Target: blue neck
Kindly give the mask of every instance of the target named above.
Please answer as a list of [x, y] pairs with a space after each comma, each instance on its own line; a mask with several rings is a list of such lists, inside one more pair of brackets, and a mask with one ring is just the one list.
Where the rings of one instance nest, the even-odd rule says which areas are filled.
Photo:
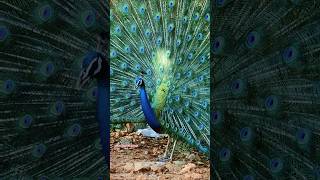
[[107, 80], [107, 78], [102, 78], [104, 79], [98, 79], [97, 94], [97, 119], [99, 124], [100, 136], [100, 142], [102, 146], [103, 155], [105, 156], [105, 159], [108, 166], [108, 170], [109, 170], [110, 164], [110, 145], [109, 147], [110, 139], [110, 113], [109, 109], [110, 105], [109, 98], [109, 88]]
[[141, 106], [147, 122], [151, 128], [155, 131], [159, 133], [160, 131], [160, 124], [157, 120], [156, 116], [152, 108], [148, 99], [146, 91], [144, 87], [140, 87], [140, 94]]

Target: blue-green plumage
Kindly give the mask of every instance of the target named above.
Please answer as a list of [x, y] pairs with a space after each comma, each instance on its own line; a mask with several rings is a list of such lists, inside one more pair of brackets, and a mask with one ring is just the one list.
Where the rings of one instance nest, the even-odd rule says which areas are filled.
[[162, 132], [166, 132], [196, 147], [202, 152], [207, 153], [209, 146], [209, 82], [210, 68], [209, 70], [210, 54], [209, 32], [210, 22], [209, 1], [204, 0], [196, 1], [186, 1], [182, 0], [168, 1], [164, 0], [156, 1], [149, 0], [145, 1], [120, 0], [111, 2], [111, 8], [111, 68], [112, 72], [111, 76], [111, 121], [116, 122], [127, 118], [139, 121], [146, 118], [143, 113], [140, 103], [139, 89], [134, 88], [136, 78], [141, 76], [144, 82], [144, 91], [148, 96], [148, 100], [151, 105], [157, 121], [160, 125]]
[[0, 110], [0, 178], [6, 179], [23, 177], [32, 177], [36, 179], [43, 177], [94, 177], [107, 174], [107, 167], [100, 146], [96, 141], [99, 137], [99, 128], [96, 117], [95, 95], [88, 96], [88, 91], [94, 89], [95, 84], [91, 84], [87, 87], [80, 89], [76, 86], [81, 68], [80, 62], [89, 51], [100, 51], [103, 55], [107, 55], [107, 46], [104, 41], [97, 50], [97, 38], [100, 34], [104, 34], [108, 31], [107, 27], [108, 17], [106, 1], [82, 1], [62, 0], [54, 1], [38, 0], [34, 1], [14, 0], [0, 1]]
[[213, 2], [212, 18], [212, 49], [213, 57], [211, 83], [211, 104], [213, 108], [211, 128], [211, 149], [210, 153], [214, 167], [212, 171], [215, 178], [231, 179], [319, 179], [319, 175], [316, 170], [319, 166], [319, 143], [320, 115], [318, 110], [319, 106], [319, 94], [316, 90], [319, 79], [319, 64], [318, 60], [319, 54], [319, 32], [319, 2], [313, 1], [298, 1], [288, 0], [270, 1], [246, 0], [242, 1], [236, 0], [219, 0]]

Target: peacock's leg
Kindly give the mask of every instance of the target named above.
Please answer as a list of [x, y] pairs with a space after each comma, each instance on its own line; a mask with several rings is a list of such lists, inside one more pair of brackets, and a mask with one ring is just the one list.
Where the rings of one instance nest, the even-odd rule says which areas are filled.
[[168, 159], [168, 154], [171, 140], [170, 136], [167, 134], [165, 135], [169, 138], [168, 139], [166, 147], [164, 154], [159, 156], [158, 158], [158, 162], [159, 161], [163, 162], [168, 161], [169, 157]]
[[171, 162], [172, 158], [175, 148], [177, 141], [177, 139], [175, 139], [171, 152], [169, 159]]
[[170, 143], [170, 138], [168, 134], [168, 139], [166, 147], [165, 152], [163, 156], [163, 157], [167, 157], [168, 150]]
[[171, 148], [171, 143], [172, 145], [171, 141], [173, 141], [173, 138], [170, 138], [168, 135], [168, 141], [166, 147], [166, 149], [163, 155], [158, 158], [158, 160], [164, 162], [171, 161], [173, 156], [173, 154], [176, 144], [177, 140], [174, 140], [173, 146]]

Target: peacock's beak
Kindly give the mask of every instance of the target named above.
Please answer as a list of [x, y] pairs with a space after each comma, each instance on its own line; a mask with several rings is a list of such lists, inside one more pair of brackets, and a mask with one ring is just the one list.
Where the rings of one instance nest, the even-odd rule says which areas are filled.
[[78, 79], [78, 83], [77, 84], [78, 88], [82, 88], [83, 87], [87, 84], [88, 84], [89, 80], [96, 76], [102, 69], [102, 59], [100, 58], [94, 58], [87, 67], [82, 70]]
[[77, 86], [79, 89], [83, 87], [87, 84], [88, 84], [89, 80], [90, 80], [90, 76], [86, 75], [87, 74], [84, 69], [82, 72], [81, 70], [80, 77], [78, 79]]
[[136, 89], [142, 86], [144, 86], [144, 83], [142, 78], [137, 78], [136, 80], [135, 87]]

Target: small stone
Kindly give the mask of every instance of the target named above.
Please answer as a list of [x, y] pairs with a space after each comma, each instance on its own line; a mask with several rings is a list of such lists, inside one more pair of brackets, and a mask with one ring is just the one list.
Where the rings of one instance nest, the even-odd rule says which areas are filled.
[[200, 165], [204, 165], [204, 163], [200, 161], [197, 161], [196, 164]]
[[179, 166], [185, 165], [186, 162], [184, 161], [174, 161], [172, 162], [176, 165], [180, 165]]
[[150, 164], [149, 164], [145, 162], [135, 162], [134, 165], [134, 172], [146, 172], [151, 170]]
[[191, 153], [193, 154], [188, 155], [187, 158], [188, 159], [192, 161], [193, 160], [196, 158], [195, 154]]

